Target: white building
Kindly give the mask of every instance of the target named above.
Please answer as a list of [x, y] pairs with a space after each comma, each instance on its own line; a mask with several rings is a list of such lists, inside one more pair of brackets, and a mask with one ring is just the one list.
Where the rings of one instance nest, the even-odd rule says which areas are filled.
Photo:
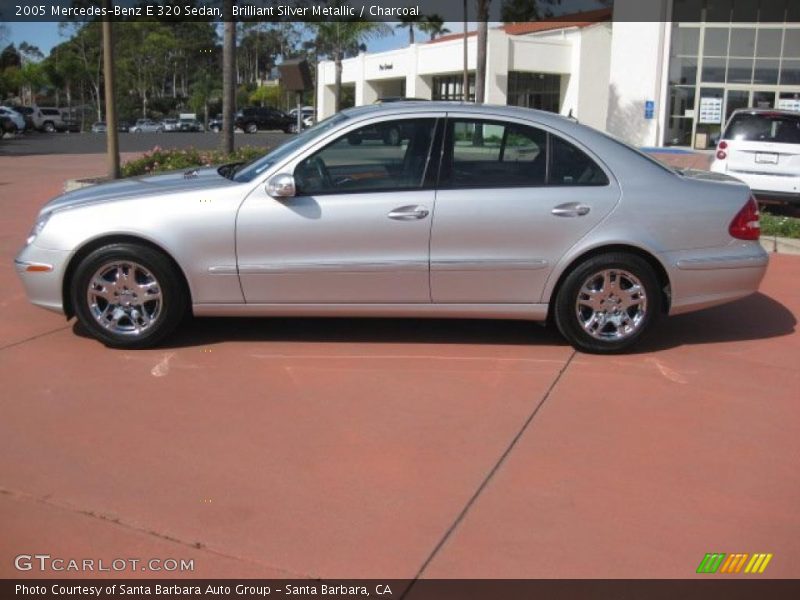
[[[728, 0], [615, 0], [613, 18], [611, 9], [586, 12], [551, 20], [507, 25], [488, 29], [486, 93], [487, 103], [519, 105], [570, 114], [587, 124], [643, 146], [677, 145], [703, 147], [713, 145], [725, 120], [735, 108], [751, 106], [800, 109], [800, 0], [771, 0], [767, 2], [732, 2]], [[343, 61], [342, 82], [357, 105], [369, 104], [381, 98], [397, 96], [441, 100], [463, 100], [463, 35], [459, 33], [396, 50], [378, 53], [364, 53]], [[318, 67], [317, 89], [318, 115], [325, 118], [334, 112], [335, 64], [324, 60]], [[469, 97], [474, 97], [476, 35], [472, 31], [468, 36]]]

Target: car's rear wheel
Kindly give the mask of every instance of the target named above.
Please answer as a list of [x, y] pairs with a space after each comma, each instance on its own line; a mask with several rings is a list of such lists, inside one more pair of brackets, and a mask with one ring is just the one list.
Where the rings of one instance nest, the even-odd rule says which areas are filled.
[[181, 276], [168, 258], [152, 248], [135, 244], [119, 243], [104, 246], [92, 252], [79, 263], [71, 282], [71, 301], [81, 325], [94, 337], [109, 346], [120, 348], [142, 348], [154, 346], [175, 329], [185, 315], [187, 300]]
[[653, 269], [647, 261], [636, 255], [623, 253], [609, 253], [590, 258], [573, 269], [563, 282], [554, 303], [554, 316], [556, 325], [564, 337], [579, 350], [594, 353], [613, 353], [627, 350], [637, 342], [661, 312], [661, 297], [657, 277]]
[[43, 127], [44, 131], [48, 133], [52, 133], [56, 132], [56, 128], [53, 122], [48, 121], [43, 124]]
[[245, 127], [245, 132], [249, 134], [252, 134], [257, 133], [258, 129], [257, 124], [255, 123], [248, 123]]

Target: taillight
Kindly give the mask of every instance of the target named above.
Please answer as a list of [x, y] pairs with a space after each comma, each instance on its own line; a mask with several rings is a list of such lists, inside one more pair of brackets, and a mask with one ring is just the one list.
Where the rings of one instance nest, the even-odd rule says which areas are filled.
[[736, 215], [729, 226], [729, 232], [732, 237], [743, 240], [758, 240], [760, 235], [759, 212], [758, 205], [754, 196], [751, 195], [748, 201]]
[[727, 158], [727, 155], [725, 151], [728, 146], [727, 141], [723, 140], [718, 144], [716, 155], [716, 159], [723, 160]]

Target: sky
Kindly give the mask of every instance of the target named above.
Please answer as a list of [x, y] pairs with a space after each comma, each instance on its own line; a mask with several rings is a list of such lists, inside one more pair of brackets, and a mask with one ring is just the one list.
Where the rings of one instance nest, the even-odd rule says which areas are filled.
[[[46, 56], [50, 49], [67, 39], [59, 35], [58, 22], [14, 22], [6, 23], [7, 31], [6, 39], [2, 41], [2, 46], [12, 42], [18, 47], [22, 41], [38, 46]], [[403, 47], [408, 43], [408, 30], [394, 30], [391, 36], [371, 41], [368, 45], [368, 51], [376, 52]], [[446, 23], [445, 26], [453, 32], [460, 32], [462, 28], [462, 23]], [[428, 40], [428, 36], [417, 31], [415, 34], [418, 41]]]

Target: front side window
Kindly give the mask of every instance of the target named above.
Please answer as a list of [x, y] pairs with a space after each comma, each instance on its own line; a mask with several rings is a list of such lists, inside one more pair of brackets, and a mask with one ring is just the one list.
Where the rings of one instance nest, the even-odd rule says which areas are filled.
[[443, 187], [530, 187], [548, 185], [569, 186], [608, 185], [608, 179], [604, 171], [579, 148], [559, 137], [537, 128], [515, 124], [473, 120], [456, 120], [448, 123], [439, 183]]
[[297, 166], [294, 175], [298, 193], [305, 195], [418, 189], [422, 187], [430, 160], [431, 148], [434, 138], [435, 118], [386, 121], [365, 126], [350, 132], [304, 160]]

